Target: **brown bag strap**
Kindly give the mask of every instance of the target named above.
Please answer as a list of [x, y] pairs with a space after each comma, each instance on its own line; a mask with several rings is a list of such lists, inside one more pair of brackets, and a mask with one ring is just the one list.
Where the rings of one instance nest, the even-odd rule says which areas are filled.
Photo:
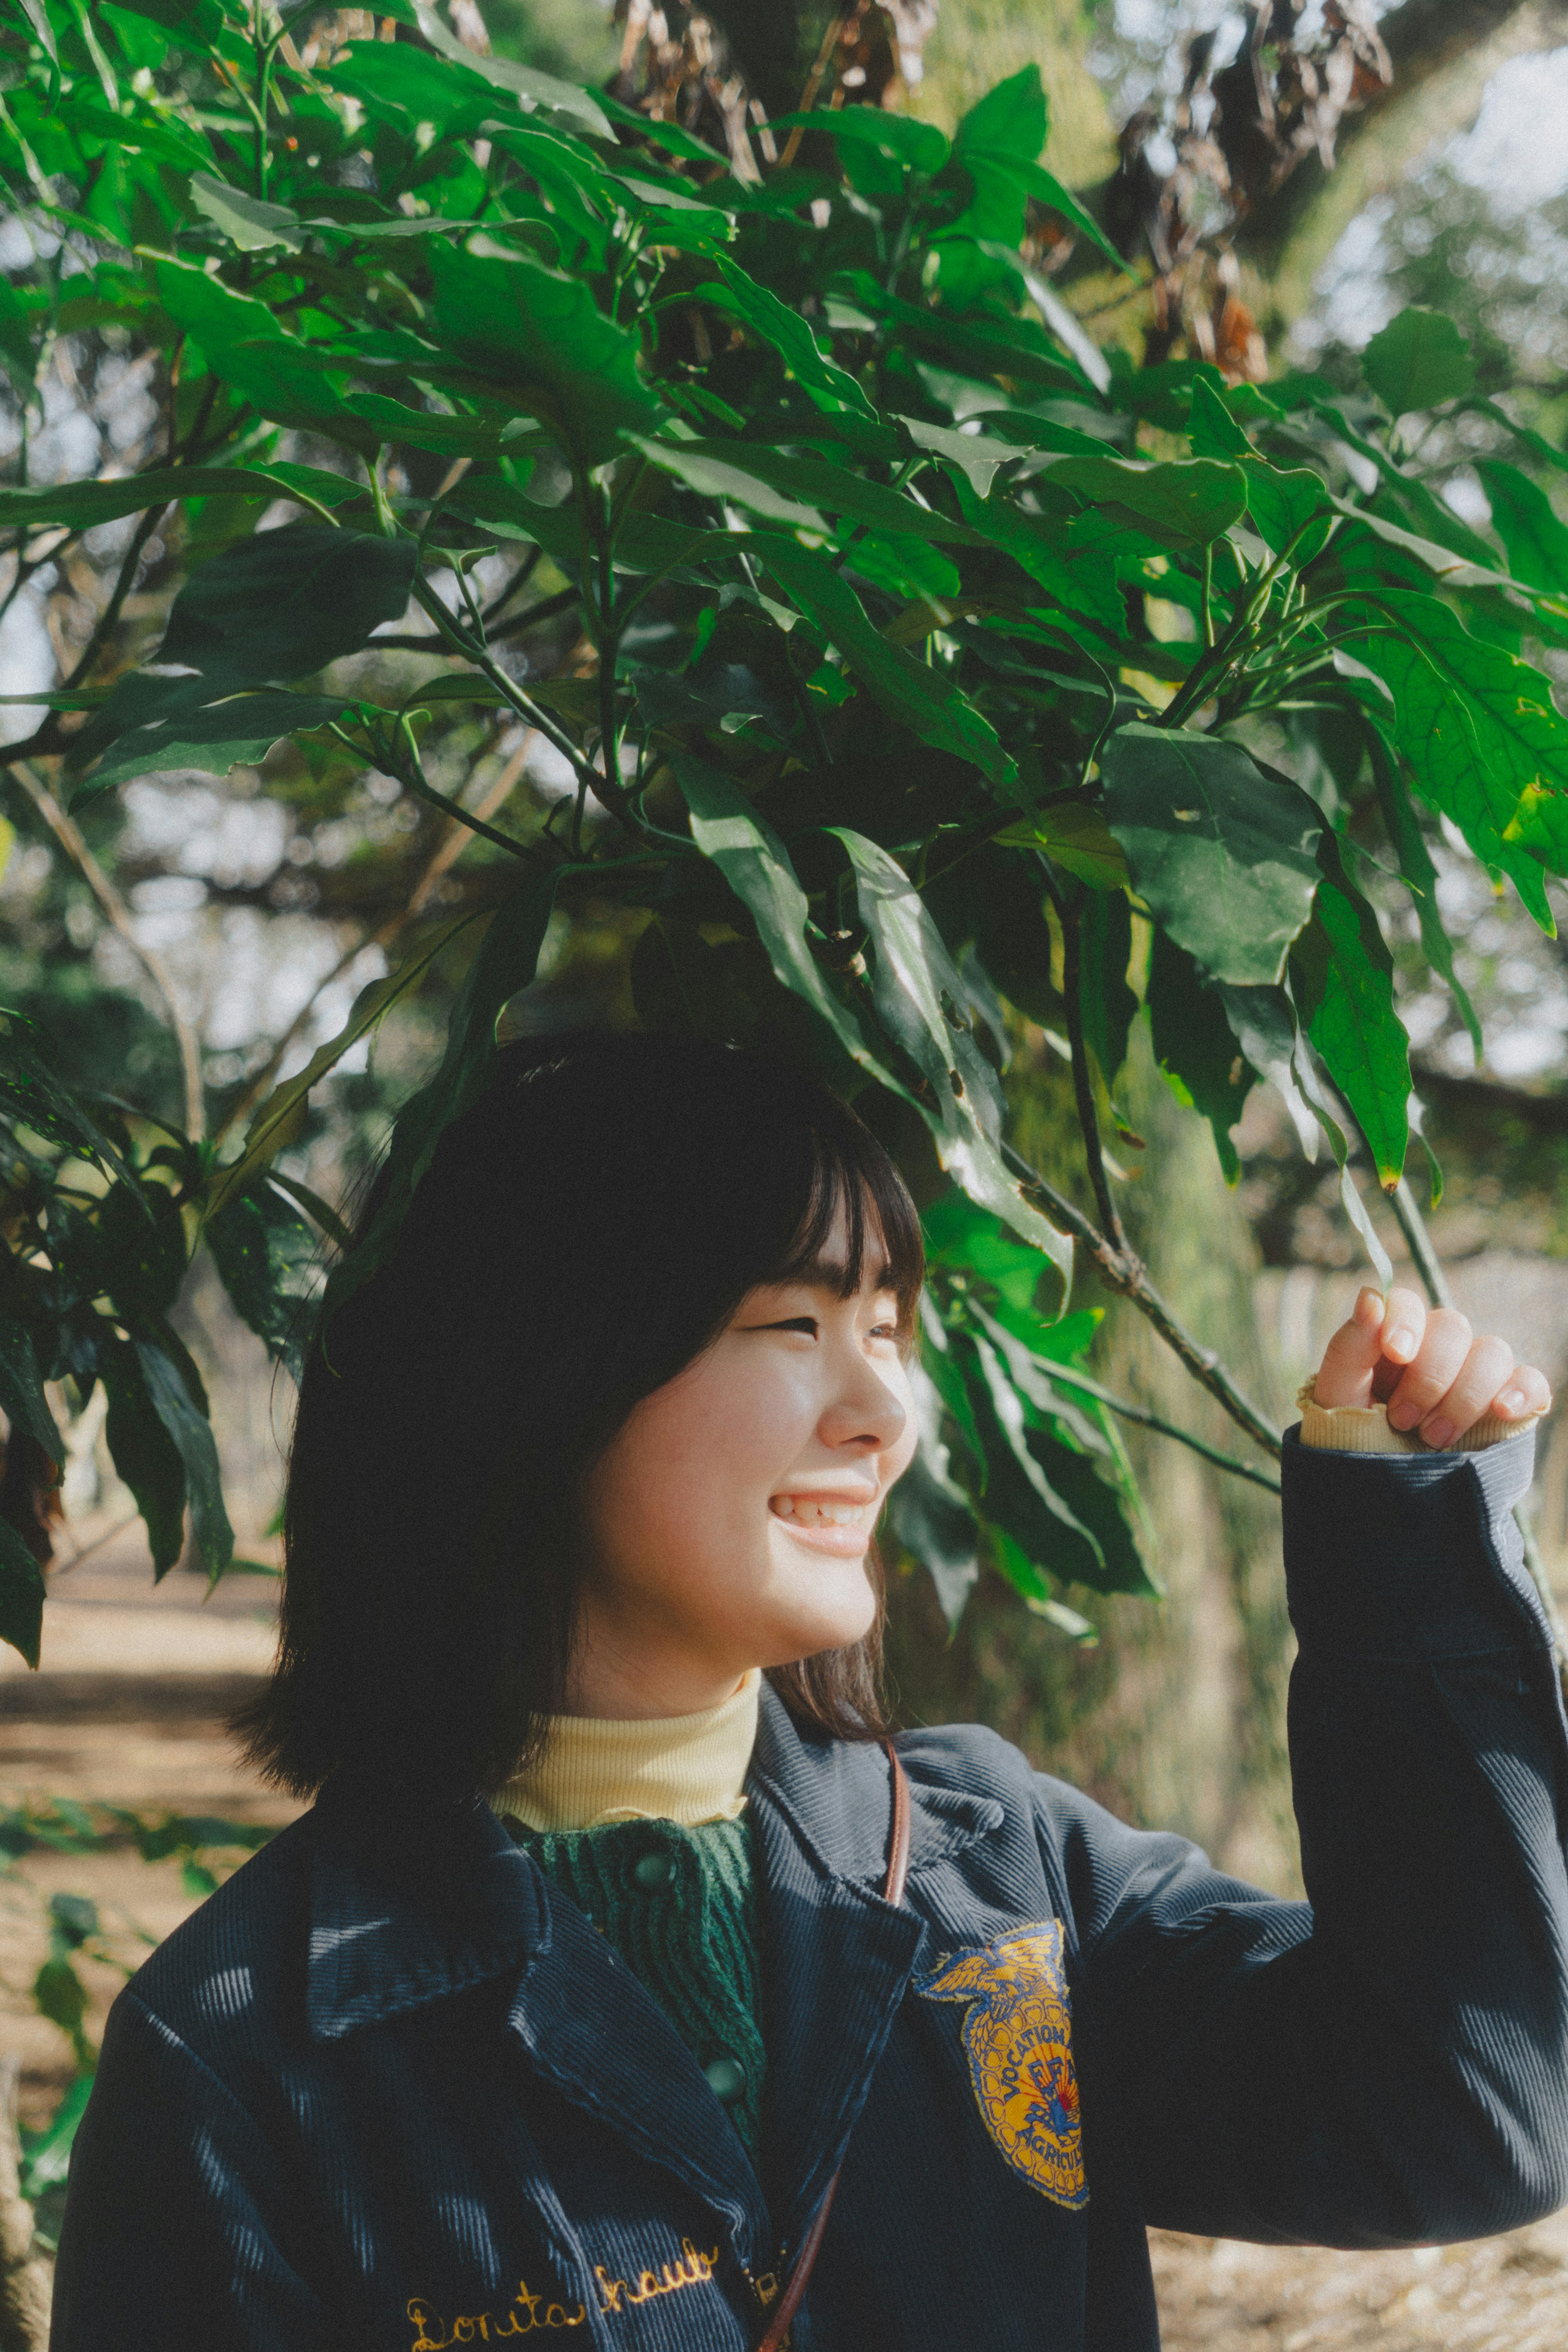
[[[757, 2347], [757, 2352], [781, 2352], [793, 2319], [800, 2305], [825, 2234], [840, 2176], [837, 2171], [828, 2184], [798, 2252], [780, 2299]], [[907, 1778], [891, 1738], [883, 1743], [891, 1765], [893, 1805], [886, 1871], [883, 1889], [883, 1899], [896, 1907], [902, 1903], [907, 1872], [910, 1840], [910, 1796]]]

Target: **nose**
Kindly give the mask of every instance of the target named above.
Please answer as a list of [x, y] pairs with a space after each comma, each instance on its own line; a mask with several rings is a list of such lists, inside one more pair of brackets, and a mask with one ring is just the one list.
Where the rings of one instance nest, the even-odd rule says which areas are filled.
[[857, 1352], [846, 1367], [842, 1386], [819, 1422], [819, 1438], [836, 1451], [865, 1456], [894, 1448], [909, 1423], [906, 1408], [872, 1363]]

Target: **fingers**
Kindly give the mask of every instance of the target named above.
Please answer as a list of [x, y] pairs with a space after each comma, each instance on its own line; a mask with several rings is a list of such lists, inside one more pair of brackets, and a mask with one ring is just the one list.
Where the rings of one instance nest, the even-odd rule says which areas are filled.
[[[1407, 1433], [1421, 1426], [1424, 1437], [1428, 1418], [1448, 1420], [1437, 1412], [1463, 1370], [1474, 1339], [1469, 1320], [1452, 1309], [1438, 1308], [1428, 1316], [1420, 1345], [1387, 1401], [1388, 1419], [1393, 1428]], [[1511, 1353], [1500, 1343], [1492, 1343], [1501, 1349], [1501, 1360], [1496, 1361], [1496, 1378], [1489, 1395], [1500, 1388], [1511, 1365]], [[1449, 1442], [1455, 1428], [1450, 1421], [1440, 1444]]]
[[1392, 1289], [1385, 1303], [1379, 1291], [1367, 1286], [1359, 1294], [1350, 1320], [1331, 1338], [1313, 1387], [1317, 1402], [1327, 1408], [1371, 1403], [1378, 1372], [1387, 1367], [1395, 1380], [1417, 1354], [1427, 1321], [1425, 1305], [1414, 1292]]
[[1544, 1374], [1532, 1366], [1517, 1366], [1494, 1401], [1490, 1409], [1491, 1413], [1503, 1420], [1516, 1420], [1547, 1411], [1552, 1404], [1552, 1392]]

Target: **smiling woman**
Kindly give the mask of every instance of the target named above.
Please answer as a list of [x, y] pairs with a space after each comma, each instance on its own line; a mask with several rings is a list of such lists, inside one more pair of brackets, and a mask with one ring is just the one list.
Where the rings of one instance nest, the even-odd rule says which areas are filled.
[[1568, 1886], [1558, 1801], [1568, 1762], [1550, 1643], [1511, 1525], [1546, 1385], [1503, 1344], [1399, 1291], [1363, 1294], [1284, 1444], [1285, 1551], [1297, 1633], [1291, 1751], [1310, 1906], [1228, 1881], [1180, 1838], [1134, 1831], [973, 1727], [886, 1732], [878, 1689], [877, 1514], [916, 1447], [908, 1353], [923, 1273], [919, 1220], [891, 1161], [848, 1107], [789, 1066], [693, 1038], [570, 1034], [515, 1048], [437, 1145], [386, 1261], [328, 1312], [305, 1377], [288, 1488], [283, 1647], [268, 1694], [246, 1722], [253, 1757], [315, 1804], [162, 1946], [116, 2004], [74, 2158], [57, 2281], [56, 2352], [200, 2343], [257, 2352], [402, 2345], [411, 2352], [543, 2328], [640, 2352], [1155, 2352], [1145, 2226], [1365, 2246], [1487, 2233], [1544, 2212], [1568, 2194]]

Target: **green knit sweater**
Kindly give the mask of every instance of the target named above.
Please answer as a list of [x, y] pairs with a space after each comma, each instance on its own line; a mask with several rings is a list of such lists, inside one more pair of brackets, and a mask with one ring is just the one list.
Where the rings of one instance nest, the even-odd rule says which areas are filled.
[[758, 2157], [765, 2070], [761, 2020], [759, 1907], [750, 1825], [744, 1815], [688, 1829], [664, 1820], [619, 1822], [578, 1832], [535, 1832], [508, 1817], [512, 1837], [620, 1952], [698, 2060], [754, 2162]]

